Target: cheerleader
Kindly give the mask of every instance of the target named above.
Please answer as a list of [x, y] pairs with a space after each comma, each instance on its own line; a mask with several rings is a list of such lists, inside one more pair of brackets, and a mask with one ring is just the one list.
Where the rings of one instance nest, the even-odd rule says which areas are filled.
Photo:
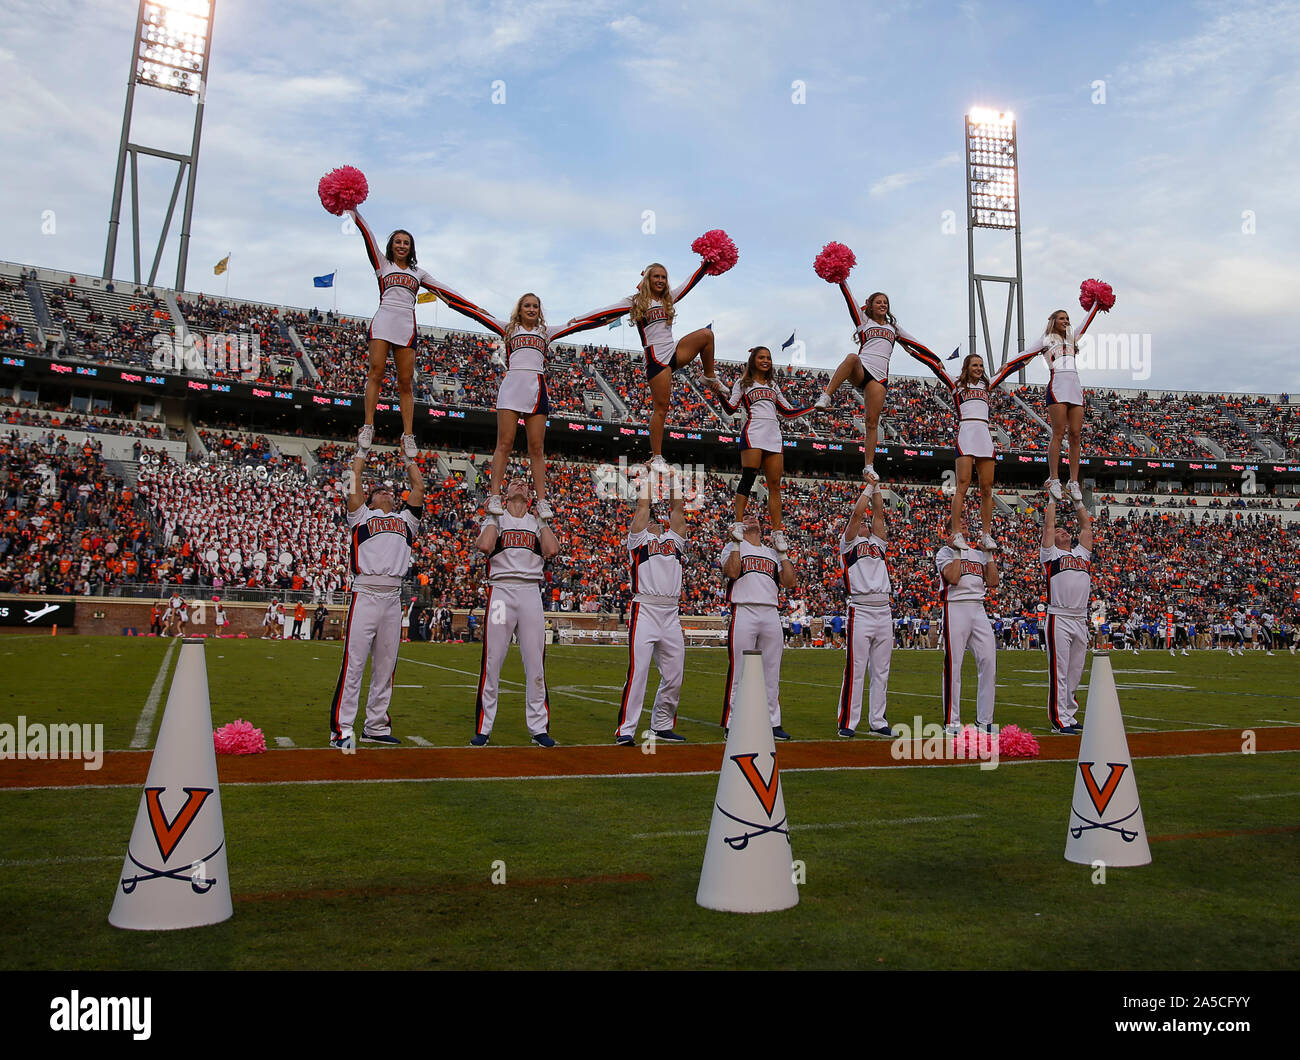
[[770, 349], [764, 346], [751, 348], [744, 374], [733, 384], [729, 396], [724, 391], [720, 398], [727, 413], [734, 415], [743, 408], [748, 420], [740, 435], [741, 475], [734, 499], [735, 521], [730, 531], [736, 541], [743, 541], [745, 516], [750, 492], [760, 469], [766, 478], [773, 546], [779, 552], [788, 551], [788, 542], [783, 532], [781, 488], [783, 469], [783, 447], [780, 417], [793, 418], [810, 413], [812, 406], [796, 408], [787, 403], [775, 381]]
[[[672, 392], [672, 372], [681, 370], [698, 356], [701, 361], [705, 384], [721, 398], [728, 393], [714, 374], [714, 338], [711, 327], [696, 330], [674, 343], [672, 327], [676, 313], [675, 304], [688, 294], [705, 275], [719, 275], [734, 266], [738, 256], [735, 246], [722, 230], [712, 230], [695, 241], [691, 247], [705, 259], [687, 281], [674, 289], [670, 287], [666, 267], [654, 262], [643, 270], [637, 293], [589, 316], [584, 326], [594, 326], [627, 313], [638, 330], [644, 350], [647, 381], [651, 391], [653, 408], [649, 426], [652, 455], [649, 463], [652, 470], [666, 475], [670, 469], [662, 456], [663, 432]], [[585, 323], [576, 318], [569, 325]]]
[[1017, 370], [1041, 353], [1048, 363], [1049, 377], [1046, 395], [1051, 432], [1048, 457], [1049, 467], [1048, 489], [1054, 501], [1063, 500], [1059, 475], [1059, 462], [1062, 446], [1067, 434], [1070, 471], [1068, 487], [1071, 499], [1077, 503], [1083, 500], [1078, 478], [1082, 428], [1084, 417], [1084, 399], [1076, 362], [1077, 344], [1102, 306], [1096, 303], [1077, 332], [1071, 332], [1068, 312], [1064, 309], [1056, 311], [1049, 317], [1045, 331], [1039, 340], [1011, 361]]
[[501, 490], [510, 456], [513, 452], [519, 416], [523, 415], [539, 519], [551, 519], [554, 513], [547, 499], [544, 439], [546, 422], [550, 411], [544, 372], [550, 344], [563, 337], [595, 326], [600, 321], [582, 317], [564, 326], [547, 326], [539, 297], [529, 292], [519, 298], [508, 322], [498, 319], [456, 292], [431, 280], [431, 287], [451, 309], [474, 320], [502, 339], [505, 346], [506, 371], [498, 391], [496, 405], [498, 425], [487, 511], [500, 517], [504, 512]]
[[909, 350], [910, 354], [928, 367], [947, 388], [958, 414], [958, 425], [956, 469], [957, 481], [952, 506], [951, 521], [953, 547], [963, 549], [969, 548], [961, 531], [961, 519], [965, 498], [974, 470], [978, 477], [983, 531], [982, 548], [987, 552], [999, 547], [991, 534], [992, 490], [996, 463], [992, 436], [989, 427], [989, 400], [991, 392], [1019, 367], [1019, 359], [1010, 361], [990, 380], [985, 374], [983, 360], [979, 354], [970, 354], [963, 361], [960, 373], [955, 380], [950, 377], [937, 357], [927, 351], [928, 356]]
[[890, 361], [894, 344], [898, 343], [915, 356], [920, 353], [935, 357], [933, 353], [898, 325], [890, 310], [889, 298], [882, 292], [875, 292], [859, 307], [845, 279], [839, 279], [837, 283], [844, 297], [855, 327], [854, 336], [859, 345], [858, 353], [849, 355], [836, 369], [831, 381], [814, 406], [818, 409], [829, 407], [836, 389], [847, 381], [860, 391], [865, 405], [865, 458], [864, 477], [873, 483], [880, 480], [872, 464], [878, 438], [879, 420], [885, 399]]
[[415, 357], [414, 344], [417, 334], [415, 313], [416, 295], [421, 287], [437, 291], [434, 279], [418, 267], [414, 238], [408, 231], [399, 229], [392, 233], [382, 254], [372, 231], [355, 208], [347, 210], [362, 235], [368, 257], [377, 277], [380, 291], [380, 304], [368, 331], [368, 374], [365, 392], [365, 422], [358, 435], [358, 449], [366, 452], [373, 442], [375, 413], [390, 350], [394, 356], [403, 429], [401, 447], [407, 459], [414, 459], [419, 451], [413, 433], [414, 404], [413, 387]]

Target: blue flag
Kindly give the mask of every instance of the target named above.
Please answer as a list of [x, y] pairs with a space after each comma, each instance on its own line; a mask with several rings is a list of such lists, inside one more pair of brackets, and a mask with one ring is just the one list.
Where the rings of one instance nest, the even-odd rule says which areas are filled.
[[607, 330], [613, 330], [622, 326], [624, 318], [620, 316], [609, 324]]
[[781, 349], [784, 350], [788, 348], [794, 344], [795, 340], [795, 334], [793, 331], [791, 335], [787, 341], [782, 344]]
[[953, 360], [958, 358], [960, 350], [960, 345], [958, 348], [954, 349], [953, 353], [946, 360]]
[[333, 286], [334, 282], [335, 273], [331, 273], [325, 275], [313, 277], [313, 284], [315, 288], [328, 288]]

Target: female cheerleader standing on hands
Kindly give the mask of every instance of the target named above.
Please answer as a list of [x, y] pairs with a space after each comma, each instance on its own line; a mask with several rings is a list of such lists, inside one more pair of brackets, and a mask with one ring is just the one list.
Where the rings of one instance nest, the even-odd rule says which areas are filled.
[[414, 240], [408, 231], [400, 229], [391, 233], [382, 256], [372, 231], [356, 209], [368, 196], [368, 184], [363, 174], [353, 167], [343, 166], [328, 173], [319, 181], [318, 192], [322, 204], [332, 215], [350, 214], [362, 234], [367, 254], [379, 284], [380, 304], [368, 331], [368, 375], [365, 393], [365, 422], [358, 435], [358, 449], [365, 453], [373, 442], [375, 413], [390, 350], [395, 360], [400, 409], [403, 423], [402, 450], [409, 460], [419, 453], [413, 433], [414, 400], [413, 389], [416, 329], [415, 306], [419, 288], [437, 289], [428, 272], [418, 268]]
[[858, 353], [847, 357], [837, 368], [830, 383], [814, 407], [819, 409], [829, 407], [836, 390], [846, 381], [861, 391], [865, 406], [865, 456], [864, 477], [873, 482], [880, 480], [873, 466], [880, 416], [885, 399], [890, 359], [895, 341], [912, 353], [935, 354], [898, 326], [890, 310], [889, 298], [882, 292], [874, 292], [860, 307], [847, 284], [847, 278], [856, 260], [852, 250], [840, 243], [828, 243], [815, 260], [814, 270], [824, 279], [839, 286], [855, 326], [854, 337], [859, 345]]
[[500, 493], [510, 456], [513, 451], [519, 416], [523, 415], [539, 519], [550, 519], [554, 513], [547, 500], [544, 442], [546, 419], [550, 412], [544, 374], [549, 345], [562, 337], [597, 326], [586, 318], [562, 327], [546, 325], [539, 296], [527, 292], [518, 300], [508, 322], [498, 319], [449, 288], [438, 285], [433, 289], [450, 308], [474, 320], [502, 338], [505, 345], [506, 371], [500, 386], [496, 402], [498, 429], [487, 508], [490, 514], [501, 516], [504, 510]]
[[974, 468], [977, 472], [981, 499], [982, 547], [986, 552], [996, 550], [998, 546], [991, 533], [992, 493], [995, 465], [993, 441], [989, 426], [989, 395], [1013, 372], [1019, 369], [1019, 359], [1009, 361], [991, 381], [986, 377], [982, 357], [977, 354], [967, 355], [956, 381], [950, 377], [937, 357], [927, 351], [928, 357], [909, 351], [932, 371], [948, 389], [958, 413], [958, 426], [956, 468], [957, 482], [952, 504], [951, 521], [954, 548], [969, 548], [961, 531], [963, 506]]
[[792, 418], [812, 412], [812, 405], [796, 409], [786, 402], [775, 382], [770, 349], [761, 345], [751, 349], [744, 374], [734, 383], [729, 396], [721, 396], [722, 403], [730, 415], [743, 408], [748, 418], [740, 437], [742, 475], [735, 494], [734, 506], [735, 522], [731, 529], [732, 537], [738, 542], [744, 537], [744, 521], [750, 492], [760, 467], [766, 477], [773, 546], [780, 552], [788, 551], [788, 543], [783, 532], [781, 488], [783, 469], [783, 444], [779, 417]]
[[1082, 494], [1078, 479], [1082, 429], [1084, 417], [1084, 398], [1076, 363], [1077, 344], [1099, 311], [1109, 311], [1116, 299], [1110, 285], [1090, 278], [1081, 285], [1080, 303], [1088, 314], [1077, 332], [1071, 333], [1068, 312], [1063, 309], [1052, 313], [1042, 338], [1012, 360], [1017, 370], [1041, 353], [1047, 361], [1050, 374], [1046, 397], [1052, 434], [1049, 446], [1049, 479], [1047, 485], [1052, 498], [1058, 502], [1062, 499], [1059, 471], [1060, 452], [1067, 432], [1070, 470], [1069, 490], [1072, 501], [1081, 502]]
[[691, 248], [705, 259], [687, 281], [675, 289], [670, 288], [666, 268], [655, 262], [644, 270], [636, 294], [597, 312], [582, 320], [576, 318], [569, 323], [591, 327], [628, 312], [640, 335], [644, 350], [647, 377], [653, 400], [653, 410], [650, 421], [651, 469], [666, 474], [670, 470], [662, 455], [663, 432], [672, 391], [672, 373], [683, 368], [699, 355], [705, 383], [721, 397], [727, 393], [714, 374], [714, 337], [711, 328], [695, 330], [674, 344], [672, 332], [676, 304], [706, 275], [719, 275], [733, 267], [738, 258], [734, 242], [721, 230], [713, 230], [695, 240]]

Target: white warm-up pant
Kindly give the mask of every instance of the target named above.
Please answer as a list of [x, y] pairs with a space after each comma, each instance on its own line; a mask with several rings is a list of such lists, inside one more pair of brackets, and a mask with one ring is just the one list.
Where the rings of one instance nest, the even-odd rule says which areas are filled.
[[549, 706], [544, 672], [545, 620], [538, 582], [518, 581], [490, 584], [485, 612], [483, 648], [479, 689], [476, 705], [476, 734], [488, 735], [492, 730], [497, 709], [500, 674], [513, 635], [517, 632], [525, 675], [526, 724], [531, 735], [549, 731]]
[[338, 738], [354, 735], [353, 728], [359, 705], [359, 695], [367, 658], [371, 659], [371, 673], [364, 731], [376, 735], [391, 734], [391, 723], [388, 711], [401, 634], [402, 606], [398, 590], [383, 594], [359, 589], [352, 592], [345, 626], [344, 657], [332, 705], [330, 729], [333, 737]]
[[1048, 688], [1048, 710], [1050, 723], [1058, 728], [1074, 725], [1078, 704], [1075, 696], [1085, 663], [1088, 641], [1087, 622], [1085, 618], [1051, 614], [1047, 616]]
[[627, 676], [620, 706], [616, 736], [634, 736], [641, 715], [651, 662], [655, 661], [661, 674], [651, 718], [651, 728], [658, 731], [673, 730], [675, 724], [685, 661], [685, 645], [678, 606], [634, 602], [631, 607], [628, 635], [630, 657]]
[[969, 647], [977, 662], [978, 681], [977, 702], [977, 723], [982, 726], [992, 725], [994, 713], [996, 668], [996, 647], [991, 625], [981, 602], [944, 602], [943, 627], [944, 650], [942, 693], [944, 725], [960, 725], [961, 669], [965, 650]]
[[850, 608], [847, 638], [847, 655], [838, 712], [839, 728], [857, 729], [861, 718], [864, 682], [868, 669], [870, 673], [869, 708], [869, 726], [872, 730], [887, 727], [887, 686], [893, 647], [893, 621], [889, 605], [871, 606], [852, 604]]
[[747, 650], [758, 650], [762, 652], [762, 660], [771, 725], [781, 725], [781, 709], [779, 699], [780, 666], [784, 643], [784, 637], [776, 606], [749, 604], [732, 604], [728, 639], [729, 660], [721, 725], [729, 728], [733, 704], [739, 691], [743, 664], [743, 653]]

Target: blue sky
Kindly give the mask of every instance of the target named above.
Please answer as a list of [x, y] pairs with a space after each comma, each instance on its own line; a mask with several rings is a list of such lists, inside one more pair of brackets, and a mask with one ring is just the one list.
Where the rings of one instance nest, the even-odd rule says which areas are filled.
[[[310, 278], [338, 267], [339, 309], [369, 315], [377, 295], [359, 240], [319, 207], [314, 185], [325, 170], [347, 162], [366, 172], [373, 190], [364, 210], [376, 229], [410, 228], [426, 269], [501, 316], [524, 290], [537, 290], [552, 322], [630, 294], [645, 263], [662, 260], [676, 282], [695, 266], [689, 243], [707, 228], [726, 228], [741, 249], [737, 268], [698, 287], [679, 308], [679, 333], [713, 321], [724, 357], [798, 333], [811, 366], [831, 366], [852, 349], [843, 302], [810, 268], [823, 242], [840, 239], [856, 251], [855, 292], [887, 291], [901, 325], [944, 354], [967, 341], [962, 114], [979, 103], [1016, 112], [1020, 137], [1026, 336], [1037, 334], [1050, 310], [1077, 307], [1078, 282], [1094, 275], [1113, 283], [1119, 303], [1100, 327], [1150, 343], [1149, 379], [1136, 382], [1131, 371], [1089, 372], [1084, 385], [1300, 392], [1300, 370], [1292, 351], [1300, 276], [1294, 196], [1300, 158], [1300, 6], [1295, 3], [936, 3], [666, 4], [657, 8], [562, 0], [481, 4], [218, 1], [189, 268], [189, 287], [222, 293], [210, 266], [231, 251], [230, 295], [303, 306], [331, 304]], [[8, 1], [0, 13], [0, 258], [97, 273], [102, 262], [135, 4]], [[134, 139], [166, 147], [185, 142], [188, 106], [180, 97], [140, 90]], [[158, 191], [145, 228], [158, 225], [171, 177], [160, 165], [147, 177]], [[1007, 268], [1010, 248], [990, 239], [981, 269]], [[445, 308], [421, 307], [423, 323], [459, 324]], [[116, 273], [129, 275], [129, 238], [122, 238]], [[899, 352], [893, 370], [916, 375], [917, 366]], [[41, 233], [43, 211], [54, 210], [55, 233]], [[492, 103], [493, 82], [504, 82], [505, 103]], [[955, 211], [956, 232], [944, 232], [944, 210]]]

